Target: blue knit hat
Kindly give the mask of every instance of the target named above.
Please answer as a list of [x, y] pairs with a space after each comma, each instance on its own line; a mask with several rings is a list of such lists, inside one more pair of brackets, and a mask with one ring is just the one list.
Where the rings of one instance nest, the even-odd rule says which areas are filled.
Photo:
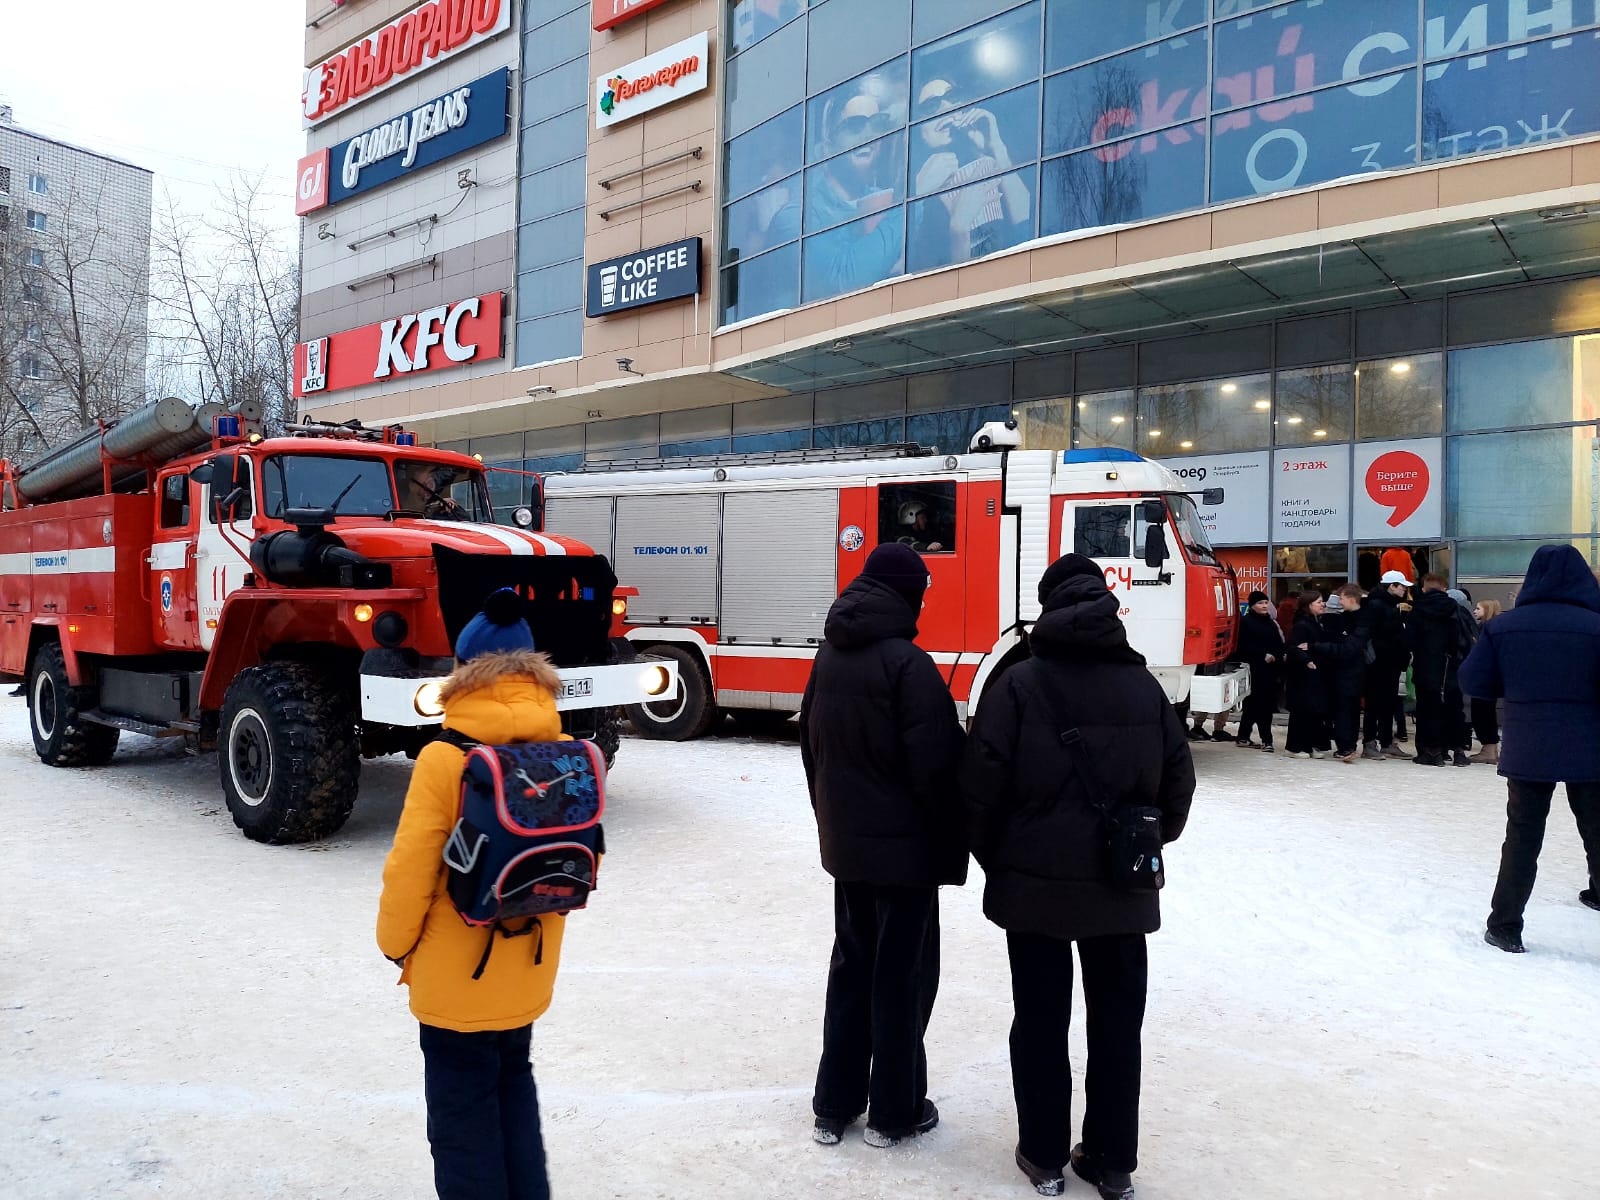
[[514, 589], [504, 588], [491, 594], [484, 603], [482, 610], [469, 621], [456, 641], [455, 657], [461, 664], [489, 653], [535, 650], [535, 641], [523, 614], [523, 601]]

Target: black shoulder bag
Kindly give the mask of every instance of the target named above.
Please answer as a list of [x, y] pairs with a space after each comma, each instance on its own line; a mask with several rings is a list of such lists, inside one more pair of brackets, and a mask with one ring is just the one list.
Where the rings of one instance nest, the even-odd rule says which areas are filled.
[[[1112, 810], [1108, 803], [1109, 791], [1104, 788], [1088, 754], [1081, 731], [1074, 726], [1060, 729], [1059, 738], [1104, 825], [1111, 884], [1121, 890], [1136, 892], [1159, 891], [1165, 884], [1161, 809], [1146, 805], [1121, 805]], [[1040, 666], [1034, 672], [1058, 725], [1064, 724], [1061, 716], [1066, 710], [1062, 695], [1046, 667]]]

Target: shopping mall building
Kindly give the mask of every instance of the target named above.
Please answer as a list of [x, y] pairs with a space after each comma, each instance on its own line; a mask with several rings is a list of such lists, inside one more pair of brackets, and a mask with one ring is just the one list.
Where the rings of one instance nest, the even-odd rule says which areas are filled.
[[[911, 442], [959, 451], [982, 422], [1014, 415], [1028, 446], [1130, 448], [1226, 492], [1206, 521], [1238, 566], [1283, 593], [1305, 579], [1374, 581], [1378, 551], [1395, 544], [1485, 593], [1521, 572], [1539, 540], [1573, 541], [1600, 562], [1600, 0], [361, 0], [307, 0], [305, 129], [297, 208], [303, 217], [301, 411], [317, 418], [400, 423], [494, 463], [550, 472], [606, 461]], [[514, 499], [523, 477], [500, 476], [501, 500]]]

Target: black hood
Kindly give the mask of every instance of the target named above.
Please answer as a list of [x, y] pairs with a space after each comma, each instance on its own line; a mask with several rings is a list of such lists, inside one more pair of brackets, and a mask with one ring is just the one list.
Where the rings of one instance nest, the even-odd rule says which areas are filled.
[[1125, 627], [1119, 615], [1119, 602], [1108, 589], [1103, 578], [1078, 575], [1068, 578], [1053, 589], [1044, 600], [1042, 614], [1030, 632], [1030, 643], [1034, 652], [1045, 659], [1089, 659], [1143, 663], [1145, 659], [1128, 645]]
[[860, 576], [847, 586], [830, 608], [825, 624], [825, 639], [838, 649], [852, 649], [893, 638], [915, 639], [917, 632], [917, 615], [906, 600], [890, 585], [874, 578]]
[[1414, 602], [1414, 609], [1420, 614], [1431, 619], [1454, 621], [1459, 606], [1446, 592], [1442, 591], [1423, 591]]
[[1515, 606], [1519, 608], [1533, 603], [1564, 603], [1600, 612], [1600, 585], [1582, 554], [1572, 545], [1543, 545], [1535, 551], [1522, 586], [1516, 597]]

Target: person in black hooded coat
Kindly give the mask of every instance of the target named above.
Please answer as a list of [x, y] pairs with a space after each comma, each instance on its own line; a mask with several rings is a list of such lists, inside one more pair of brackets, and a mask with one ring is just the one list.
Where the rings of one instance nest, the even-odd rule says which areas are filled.
[[1270, 601], [1265, 592], [1255, 591], [1249, 595], [1249, 609], [1241, 621], [1238, 639], [1238, 655], [1250, 668], [1250, 693], [1245, 702], [1237, 744], [1247, 748], [1253, 745], [1249, 735], [1258, 728], [1262, 747], [1266, 751], [1274, 750], [1272, 720], [1276, 709], [1286, 655], [1286, 644], [1282, 630], [1272, 612]]
[[[1163, 840], [1174, 841], [1184, 828], [1196, 782], [1184, 727], [1142, 657], [1132, 649], [1100, 567], [1075, 553], [1052, 563], [1038, 586], [1043, 612], [1031, 631], [1032, 658], [1013, 667], [983, 693], [969, 738], [960, 787], [970, 844], [986, 875], [984, 915], [1007, 931], [1015, 1015], [1009, 1042], [1019, 1125], [1017, 1164], [1044, 1194], [1052, 1194], [1070, 1157], [1077, 1174], [1100, 1184], [1103, 1195], [1131, 1194], [1130, 1176], [1137, 1164], [1140, 1039], [1147, 983], [1146, 935], [1160, 928], [1157, 892], [1119, 890], [1111, 880], [1104, 809], [1143, 805], [1161, 809]], [[1069, 1152], [1071, 1079], [1067, 1039], [1071, 1010], [1073, 941], [1078, 944], [1087, 1013], [1089, 1091], [1081, 1146]], [[1062, 739], [1069, 729], [1082, 736], [1076, 753]]]
[[1289, 714], [1285, 748], [1292, 757], [1320, 757], [1329, 749], [1331, 692], [1327, 679], [1330, 660], [1326, 635], [1319, 621], [1325, 608], [1321, 592], [1307, 588], [1296, 597], [1296, 616], [1288, 637], [1288, 670], [1286, 676], [1286, 704]]
[[967, 860], [952, 783], [965, 739], [950, 692], [930, 656], [913, 643], [928, 577], [926, 565], [912, 548], [892, 542], [872, 550], [861, 576], [848, 585], [830, 609], [800, 714], [802, 758], [817, 822], [823, 868], [834, 878], [836, 936], [829, 974], [821, 1056], [813, 1101], [816, 1141], [832, 1145], [865, 1110], [868, 1144], [883, 1146], [934, 1127], [938, 1111], [928, 1099], [924, 1037], [936, 995], [939, 972], [938, 885], [965, 883]]

